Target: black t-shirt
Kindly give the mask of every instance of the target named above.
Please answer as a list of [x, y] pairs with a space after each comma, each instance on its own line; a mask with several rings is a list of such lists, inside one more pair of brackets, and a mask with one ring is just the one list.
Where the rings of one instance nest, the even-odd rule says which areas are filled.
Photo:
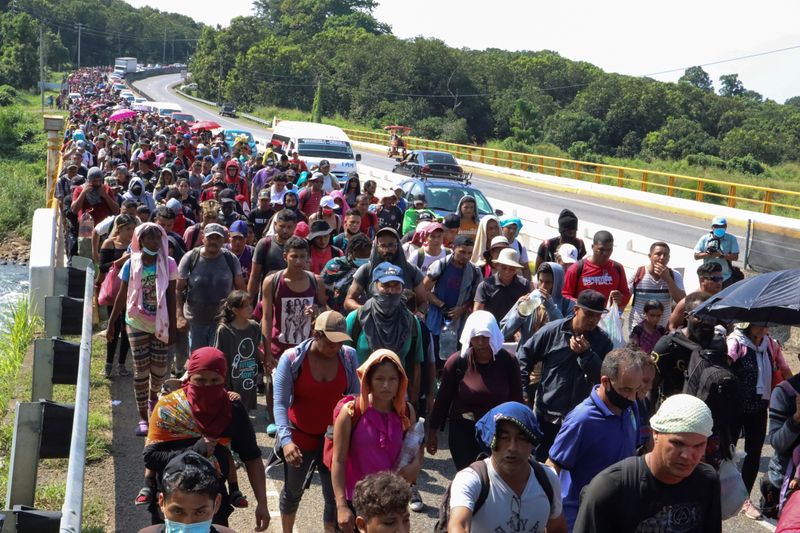
[[378, 226], [379, 229], [387, 227], [392, 228], [399, 233], [400, 231], [403, 218], [403, 213], [401, 209], [395, 205], [389, 208], [379, 208], [377, 212]]
[[518, 299], [522, 296], [531, 292], [531, 285], [529, 281], [517, 274], [509, 286], [503, 286], [498, 280], [496, 275], [491, 275], [478, 286], [474, 301], [484, 304], [486, 310], [493, 314], [499, 323]]
[[264, 231], [275, 212], [272, 208], [268, 208], [264, 210], [257, 208], [250, 211], [247, 218], [254, 228], [255, 237], [257, 240], [262, 238]]
[[[688, 371], [692, 353], [694, 349], [686, 345], [693, 342], [684, 335], [682, 329], [660, 337], [651, 352], [658, 355], [657, 366], [660, 379], [659, 388], [663, 397], [667, 397], [683, 392], [685, 379]], [[715, 337], [709, 347], [718, 351], [726, 352], [724, 341], [721, 337]]]
[[707, 464], [700, 463], [689, 477], [677, 484], [669, 485], [661, 482], [654, 477], [647, 466], [643, 457], [631, 457], [615, 464], [599, 473], [582, 491], [581, 504], [572, 533], [719, 533], [721, 529], [720, 488], [719, 480], [715, 470]]
[[262, 269], [261, 278], [259, 282], [259, 286], [267, 275], [275, 271], [284, 269], [288, 266], [283, 255], [283, 246], [276, 241], [274, 236], [269, 236], [259, 240], [256, 245], [253, 258], [253, 263], [261, 265]]

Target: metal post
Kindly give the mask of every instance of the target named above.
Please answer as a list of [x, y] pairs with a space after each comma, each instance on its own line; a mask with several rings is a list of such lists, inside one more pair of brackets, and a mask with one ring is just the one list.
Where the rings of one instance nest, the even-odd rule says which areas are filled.
[[54, 360], [53, 339], [34, 339], [34, 346], [33, 367], [32, 384], [31, 401], [46, 400], [52, 399], [53, 383], [53, 368]]
[[53, 190], [56, 178], [56, 174], [60, 158], [61, 138], [60, 134], [64, 126], [64, 117], [53, 115], [44, 115], [44, 128], [47, 134], [47, 155], [46, 196], [46, 203], [53, 197]]
[[76, 23], [75, 25], [77, 29], [78, 33], [77, 54], [77, 68], [80, 69], [81, 63], [81, 38], [83, 23]]
[[43, 412], [42, 404], [38, 402], [25, 402], [17, 404], [10, 462], [6, 500], [6, 509], [12, 509], [14, 505], [21, 505], [34, 506], [35, 492]]
[[60, 531], [77, 533], [81, 532], [81, 524], [83, 504], [86, 449], [88, 426], [90, 375], [92, 339], [92, 300], [94, 289], [94, 267], [90, 265], [87, 269], [85, 286], [82, 330], [75, 403], [65, 495], [60, 526]]

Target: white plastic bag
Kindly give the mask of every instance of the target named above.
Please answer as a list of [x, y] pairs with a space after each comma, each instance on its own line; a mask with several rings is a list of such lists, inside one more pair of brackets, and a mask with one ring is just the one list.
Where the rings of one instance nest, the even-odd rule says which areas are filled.
[[608, 311], [599, 322], [599, 327], [608, 334], [612, 342], [614, 349], [620, 348], [626, 346], [626, 341], [624, 337], [622, 321], [616, 301], [610, 306]]
[[741, 455], [737, 453], [733, 460], [725, 460], [721, 461], [718, 474], [719, 474], [721, 497], [721, 516], [723, 520], [733, 517], [739, 513], [745, 501], [749, 496], [745, 485], [737, 466], [736, 461]]

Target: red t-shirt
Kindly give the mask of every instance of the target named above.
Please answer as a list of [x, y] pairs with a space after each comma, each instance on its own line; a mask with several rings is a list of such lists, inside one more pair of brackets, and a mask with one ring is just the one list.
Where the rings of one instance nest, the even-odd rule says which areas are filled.
[[374, 236], [374, 232], [377, 231], [378, 222], [377, 217], [374, 213], [368, 212], [365, 217], [362, 215], [359, 231], [368, 237], [372, 238]]
[[293, 401], [288, 410], [288, 418], [293, 423], [292, 434], [292, 442], [305, 451], [314, 451], [318, 449], [327, 428], [331, 424], [332, 414], [337, 403], [343, 396], [347, 388], [347, 379], [344, 367], [340, 362], [336, 376], [333, 380], [326, 382], [320, 382], [315, 380], [312, 375], [308, 355], [305, 356], [297, 379], [294, 384]]
[[[112, 214], [111, 210], [105, 200], [100, 199], [100, 202], [94, 205], [90, 205], [86, 199], [78, 213], [78, 221], [82, 218], [84, 212], [89, 212], [96, 226], [98, 224]], [[75, 202], [83, 191], [84, 185], [75, 188], [73, 192], [72, 202]], [[107, 184], [103, 184], [106, 193], [113, 199], [115, 196], [113, 192]]]
[[[595, 264], [588, 259], [584, 259], [571, 265], [566, 272], [562, 296], [575, 300], [584, 289], [592, 289], [598, 291], [607, 298], [613, 290], [619, 290], [623, 295], [623, 307], [627, 304], [631, 297], [628, 287], [627, 280], [623, 266], [611, 259], [601, 267]], [[578, 265], [583, 264], [581, 275], [578, 280]]]
[[305, 188], [300, 192], [299, 201], [300, 210], [308, 217], [316, 213], [319, 209], [321, 199], [325, 193], [321, 190], [316, 192], [309, 188]]

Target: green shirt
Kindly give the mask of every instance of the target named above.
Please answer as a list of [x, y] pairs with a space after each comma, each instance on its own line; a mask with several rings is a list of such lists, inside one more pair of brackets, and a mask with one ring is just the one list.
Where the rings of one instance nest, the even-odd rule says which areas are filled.
[[[422, 336], [419, 320], [414, 316], [414, 326], [417, 332], [415, 336], [409, 335], [403, 345], [401, 352], [397, 354], [405, 367], [409, 367], [407, 357], [412, 347], [412, 340], [416, 337], [415, 349], [415, 353], [411, 355], [411, 362], [416, 363], [422, 363], [424, 360], [423, 348], [421, 340]], [[366, 361], [372, 352], [381, 347], [370, 348], [365, 333], [361, 330], [355, 343], [351, 342], [347, 342], [346, 344], [356, 349], [360, 365]], [[357, 318], [358, 310], [350, 312], [346, 318], [347, 332], [351, 337], [354, 330], [354, 325]]]

